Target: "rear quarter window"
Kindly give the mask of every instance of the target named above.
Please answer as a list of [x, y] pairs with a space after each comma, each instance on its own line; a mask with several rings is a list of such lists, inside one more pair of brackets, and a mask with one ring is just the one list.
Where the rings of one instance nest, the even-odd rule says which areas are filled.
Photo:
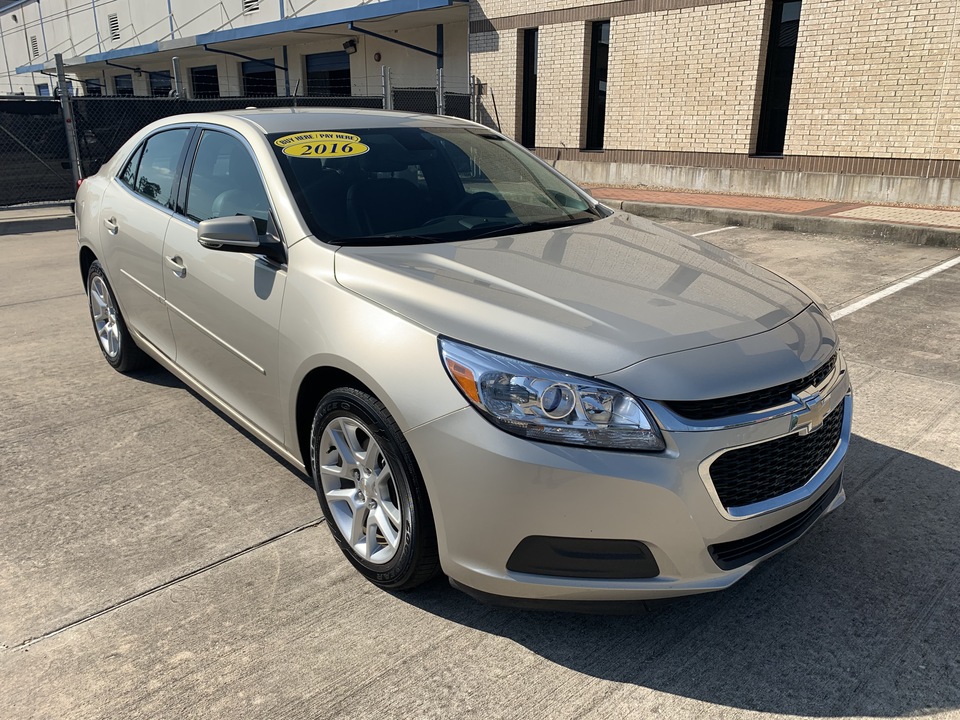
[[190, 131], [185, 127], [153, 134], [145, 143], [140, 160], [133, 189], [139, 194], [169, 208], [173, 207], [172, 191], [175, 184], [177, 170], [182, 152]]

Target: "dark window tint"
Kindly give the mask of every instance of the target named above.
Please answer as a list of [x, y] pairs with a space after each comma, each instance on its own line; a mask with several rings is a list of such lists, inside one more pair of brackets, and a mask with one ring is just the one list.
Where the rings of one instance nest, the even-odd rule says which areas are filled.
[[602, 149], [604, 144], [605, 109], [606, 103], [609, 45], [610, 21], [594, 22], [592, 26], [590, 65], [587, 106], [586, 149]]
[[134, 94], [132, 75], [119, 75], [114, 77], [114, 82], [116, 94], [118, 96], [133, 96]]
[[186, 215], [196, 222], [217, 217], [240, 215], [252, 216], [257, 221], [258, 229], [261, 234], [265, 233], [269, 209], [268, 199], [253, 157], [243, 143], [230, 135], [213, 131], [204, 131], [199, 144], [190, 176], [186, 204]]
[[177, 168], [184, 144], [189, 133], [188, 129], [177, 129], [159, 133], [149, 138], [146, 142], [136, 177], [135, 191], [167, 207], [172, 207], [172, 191], [175, 181]]
[[756, 149], [757, 155], [782, 155], [784, 148], [801, 10], [801, 2], [774, 0], [767, 46], [767, 54]]
[[152, 96], [157, 97], [165, 97], [169, 95], [172, 89], [172, 81], [170, 71], [161, 71], [159, 72], [150, 72], [149, 77], [150, 91]]
[[522, 88], [521, 135], [521, 141], [524, 146], [530, 148], [535, 147], [537, 78], [538, 70], [538, 29], [523, 30], [523, 65]]
[[135, 189], [135, 181], [142, 149], [140, 145], [131, 156], [119, 177], [121, 181], [130, 187]]
[[266, 61], [248, 61], [241, 64], [243, 80], [243, 89], [244, 95], [249, 97], [262, 96], [268, 96], [273, 97], [277, 96], [277, 84], [275, 67]]
[[103, 86], [101, 82], [97, 80], [87, 80], [83, 82], [86, 96], [101, 96], [103, 93]]
[[306, 73], [306, 94], [312, 96], [351, 96], [350, 66], [348, 53], [342, 51], [309, 55], [305, 57]]
[[218, 70], [216, 66], [212, 65], [210, 66], [196, 67], [191, 69], [191, 78], [194, 97], [199, 98], [213, 98], [220, 97], [219, 86]]
[[547, 223], [585, 222], [599, 217], [582, 193], [530, 155], [498, 135], [482, 130], [457, 127], [342, 129], [342, 133], [356, 136], [359, 140], [345, 143], [350, 151], [333, 151], [332, 144], [310, 141], [294, 144], [284, 142], [283, 135], [269, 135], [297, 202], [317, 236], [327, 239], [367, 242], [428, 236], [431, 240], [459, 240], [492, 234], [503, 228], [534, 227]]

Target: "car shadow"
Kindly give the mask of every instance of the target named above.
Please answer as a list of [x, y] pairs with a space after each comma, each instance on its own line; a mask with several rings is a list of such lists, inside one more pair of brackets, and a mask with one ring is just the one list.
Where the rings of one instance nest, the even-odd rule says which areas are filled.
[[240, 425], [198, 393], [164, 368], [157, 364], [151, 364], [148, 368], [130, 373], [130, 377], [140, 381], [164, 387], [182, 389], [190, 393], [196, 399], [241, 434], [312, 489], [316, 489], [311, 476], [279, 454]]
[[960, 708], [960, 634], [956, 620], [960, 605], [960, 538], [956, 520], [960, 506], [960, 472], [935, 462], [854, 436], [845, 472], [846, 504], [817, 524], [798, 544], [765, 563], [736, 586], [723, 592], [673, 601], [643, 615], [621, 617], [528, 612], [487, 607], [441, 583], [397, 597], [428, 612], [471, 628], [508, 638], [552, 662], [585, 675], [733, 708], [813, 717], [922, 715]]

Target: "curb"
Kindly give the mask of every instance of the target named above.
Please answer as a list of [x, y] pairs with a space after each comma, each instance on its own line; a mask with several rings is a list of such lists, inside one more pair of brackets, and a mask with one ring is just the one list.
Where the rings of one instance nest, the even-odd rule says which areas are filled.
[[8, 220], [0, 220], [0, 237], [8, 236], [69, 230], [75, 228], [75, 220], [72, 214], [67, 216], [42, 217]]
[[910, 244], [943, 247], [960, 247], [960, 230], [944, 228], [878, 222], [832, 217], [786, 214], [730, 209], [614, 200], [597, 197], [599, 201], [612, 208], [652, 219], [674, 220], [723, 225], [732, 225], [789, 232], [844, 235]]

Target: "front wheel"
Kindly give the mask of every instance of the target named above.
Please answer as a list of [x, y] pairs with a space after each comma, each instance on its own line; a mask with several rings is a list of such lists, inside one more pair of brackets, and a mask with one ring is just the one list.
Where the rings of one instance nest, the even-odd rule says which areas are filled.
[[390, 413], [375, 397], [356, 389], [344, 387], [328, 393], [319, 404], [314, 417], [311, 434], [311, 468], [323, 512], [335, 540], [346, 557], [362, 575], [379, 587], [395, 590], [411, 589], [438, 575], [439, 565], [435, 529], [425, 488], [411, 450]]
[[109, 364], [120, 372], [125, 373], [139, 369], [149, 364], [150, 359], [133, 341], [119, 308], [114, 298], [111, 287], [99, 261], [94, 261], [88, 271], [86, 284], [89, 308], [94, 328], [102, 354]]

